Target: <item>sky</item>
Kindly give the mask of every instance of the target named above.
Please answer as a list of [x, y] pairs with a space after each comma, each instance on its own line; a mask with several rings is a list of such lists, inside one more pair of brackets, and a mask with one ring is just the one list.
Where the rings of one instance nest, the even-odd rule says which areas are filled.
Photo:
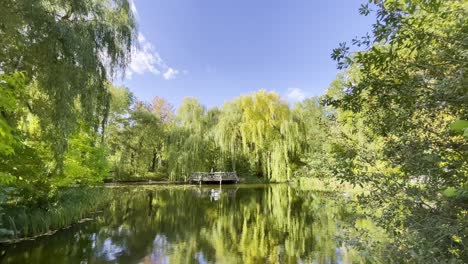
[[138, 39], [132, 53], [132, 61], [124, 78], [116, 82], [126, 86], [141, 100], [149, 102], [155, 96], [163, 97], [177, 107], [186, 96], [196, 97], [203, 104], [210, 108], [216, 106], [220, 107], [226, 101], [262, 89], [276, 92], [290, 102], [300, 101], [308, 97], [322, 95], [337, 74], [336, 64], [330, 57], [331, 52], [340, 42], [348, 41], [357, 36], [361, 36], [370, 31], [373, 18], [359, 15], [358, 9], [365, 0], [181, 0], [132, 0], [132, 8], [138, 20]]

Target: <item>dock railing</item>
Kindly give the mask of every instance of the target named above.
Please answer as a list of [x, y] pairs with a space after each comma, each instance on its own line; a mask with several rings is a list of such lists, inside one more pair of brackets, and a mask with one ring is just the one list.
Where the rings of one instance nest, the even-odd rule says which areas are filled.
[[219, 182], [220, 184], [223, 182], [234, 182], [236, 183], [240, 180], [235, 172], [194, 172], [190, 178], [189, 177], [189, 182], [192, 183], [196, 182], [201, 184], [203, 182]]

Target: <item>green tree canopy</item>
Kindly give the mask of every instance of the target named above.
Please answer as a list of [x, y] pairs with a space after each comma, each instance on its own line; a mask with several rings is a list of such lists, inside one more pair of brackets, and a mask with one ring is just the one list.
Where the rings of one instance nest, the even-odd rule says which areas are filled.
[[130, 53], [135, 33], [135, 20], [128, 0], [61, 1], [49, 0], [20, 0], [14, 1], [2, 0], [0, 4], [0, 66], [2, 74], [10, 75], [20, 71], [24, 73], [30, 85], [34, 83], [35, 89], [29, 89], [21, 104], [28, 109], [30, 113], [38, 117], [46, 139], [50, 141], [58, 167], [60, 167], [67, 145], [67, 139], [73, 132], [79, 119], [82, 118], [97, 130], [97, 126], [108, 110], [110, 96], [105, 82], [120, 69], [124, 69], [130, 59]]

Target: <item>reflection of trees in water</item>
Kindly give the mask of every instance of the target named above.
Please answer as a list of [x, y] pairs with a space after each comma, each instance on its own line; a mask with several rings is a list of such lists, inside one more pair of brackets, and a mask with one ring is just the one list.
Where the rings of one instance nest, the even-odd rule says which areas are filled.
[[[182, 190], [175, 188], [146, 190], [136, 189], [120, 189], [107, 211], [95, 222], [50, 238], [46, 248], [36, 247], [30, 252], [30, 256], [44, 257], [44, 253], [68, 263], [79, 260], [87, 260], [91, 262], [116, 261], [120, 263], [143, 262], [197, 263], [201, 260], [220, 263], [296, 263], [300, 261], [326, 263], [360, 261], [354, 253], [343, 250], [336, 241], [336, 237], [341, 231], [339, 227], [348, 213], [345, 204], [329, 193], [320, 193], [301, 190], [284, 185], [277, 185], [267, 187], [251, 188], [223, 188], [218, 202], [211, 202], [209, 196], [210, 189], [200, 189]], [[64, 248], [67, 253], [62, 253]]]
[[[320, 262], [336, 262], [348, 257], [347, 252], [341, 250], [337, 244], [335, 237], [338, 231], [337, 222], [341, 220], [346, 213], [346, 207], [328, 194], [302, 191], [286, 186], [276, 186], [265, 188], [249, 188], [241, 189], [236, 192], [231, 189], [222, 189], [219, 203], [211, 203], [209, 197], [211, 189], [195, 189], [192, 193], [175, 190], [161, 190], [145, 197], [134, 195], [129, 199], [134, 205], [151, 204], [148, 210], [154, 210], [154, 216], [149, 219], [141, 216], [148, 215], [136, 212], [127, 222], [133, 229], [133, 233], [125, 238], [137, 237], [140, 243], [131, 241], [127, 242], [132, 253], [141, 248], [138, 244], [149, 244], [157, 234], [163, 234], [169, 243], [165, 246], [171, 262], [197, 262], [200, 256], [205, 260], [222, 263], [240, 262], [244, 263], [271, 262], [297, 262], [301, 260], [307, 262], [314, 260]], [[141, 252], [141, 256], [148, 256], [156, 248], [148, 248], [147, 252]], [[148, 238], [148, 242], [143, 242], [142, 236]], [[153, 199], [144, 203], [140, 199]], [[145, 208], [134, 208], [143, 212]], [[117, 210], [114, 215], [121, 215]]]

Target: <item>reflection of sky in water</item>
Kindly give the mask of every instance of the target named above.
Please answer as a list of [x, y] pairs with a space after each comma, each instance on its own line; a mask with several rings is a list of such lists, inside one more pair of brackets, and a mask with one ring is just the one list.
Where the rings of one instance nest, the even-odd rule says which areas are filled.
[[343, 254], [342, 249], [341, 249], [337, 247], [335, 251], [336, 257], [337, 257], [336, 262], [340, 264], [344, 263], [343, 262], [342, 258]]
[[[153, 242], [153, 248], [149, 258], [149, 263], [158, 263], [163, 264], [170, 263], [169, 258], [166, 253], [166, 250], [170, 247], [170, 243], [167, 241], [167, 237], [163, 235], [157, 234]], [[146, 258], [142, 261], [142, 263], [146, 263], [147, 258], [149, 257], [144, 257]]]
[[111, 261], [116, 260], [119, 255], [124, 251], [124, 248], [121, 247], [113, 243], [112, 239], [111, 238], [107, 238], [104, 242], [102, 248], [101, 253], [100, 251], [100, 256], [105, 258], [106, 260]]
[[197, 252], [195, 255], [195, 257], [198, 261], [198, 263], [203, 264], [208, 264], [208, 262], [205, 258], [203, 254], [203, 252]]
[[89, 240], [92, 241], [91, 248], [94, 249], [96, 248], [96, 243], [97, 237], [96, 233], [94, 233], [90, 235]]

